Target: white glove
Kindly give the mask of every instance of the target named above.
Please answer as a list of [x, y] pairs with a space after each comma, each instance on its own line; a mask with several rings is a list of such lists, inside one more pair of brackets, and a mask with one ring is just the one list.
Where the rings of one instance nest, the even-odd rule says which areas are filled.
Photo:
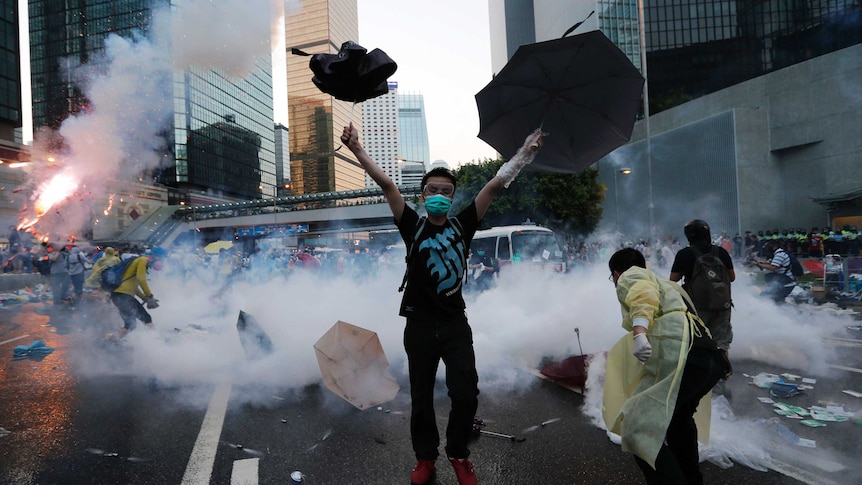
[[511, 159], [501, 166], [496, 175], [500, 177], [504, 183], [504, 187], [508, 187], [521, 170], [527, 165], [533, 161], [541, 145], [544, 133], [539, 129], [535, 129], [525, 140], [523, 145]]
[[[651, 356], [652, 350], [651, 345], [647, 337], [646, 331], [642, 333], [635, 333], [633, 340], [633, 354], [642, 364]], [[648, 327], [644, 325], [635, 325], [645, 329]]]

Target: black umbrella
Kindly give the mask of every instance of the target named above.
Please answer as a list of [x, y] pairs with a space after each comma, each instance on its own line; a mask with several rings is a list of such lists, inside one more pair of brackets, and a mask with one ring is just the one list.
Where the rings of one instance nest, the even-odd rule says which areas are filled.
[[531, 166], [534, 170], [554, 172], [576, 172], [588, 166], [629, 140], [639, 107], [644, 79], [625, 55], [599, 30], [574, 36], [521, 46], [495, 78], [476, 95], [480, 121], [479, 136], [507, 159], [514, 155], [526, 136], [538, 127], [547, 133], [542, 146]]
[[351, 102], [360, 102], [388, 93], [387, 79], [396, 71], [397, 65], [385, 52], [379, 49], [373, 49], [370, 53], [363, 47], [352, 41], [343, 42], [338, 54], [316, 54], [312, 55], [295, 48], [290, 49], [292, 53], [297, 55], [310, 56], [309, 66], [314, 74], [312, 81], [322, 92], [329, 94], [339, 100]]

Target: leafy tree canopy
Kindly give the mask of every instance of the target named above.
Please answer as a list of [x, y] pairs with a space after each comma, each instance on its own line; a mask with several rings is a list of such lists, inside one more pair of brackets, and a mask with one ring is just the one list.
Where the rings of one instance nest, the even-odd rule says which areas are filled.
[[[596, 228], [602, 216], [602, 209], [599, 204], [604, 200], [605, 187], [598, 181], [598, 170], [589, 168], [577, 173], [568, 174], [537, 172], [526, 170], [521, 172], [508, 188], [502, 190], [494, 200], [482, 222], [482, 228], [523, 223], [527, 219], [565, 235], [589, 234]], [[504, 161], [487, 159], [478, 163], [462, 165], [455, 173], [458, 179], [455, 206], [455, 213], [471, 202], [486, 183], [495, 175]]]

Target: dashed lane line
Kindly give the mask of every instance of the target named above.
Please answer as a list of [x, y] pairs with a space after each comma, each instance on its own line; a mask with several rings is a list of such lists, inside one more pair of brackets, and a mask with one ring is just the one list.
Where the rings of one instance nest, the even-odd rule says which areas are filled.
[[830, 363], [829, 367], [834, 369], [841, 370], [858, 373], [862, 374], [862, 369], [847, 366], [831, 364]]
[[258, 485], [258, 480], [259, 458], [249, 458], [251, 459], [234, 460], [231, 477], [231, 485]]
[[220, 384], [216, 387], [203, 420], [200, 431], [193, 449], [181, 485], [209, 485], [211, 479], [214, 463], [230, 395], [232, 384], [228, 381]]

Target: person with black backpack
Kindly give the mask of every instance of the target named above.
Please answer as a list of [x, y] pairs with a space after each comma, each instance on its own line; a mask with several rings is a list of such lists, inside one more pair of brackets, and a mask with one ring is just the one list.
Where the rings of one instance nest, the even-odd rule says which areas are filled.
[[471, 328], [467, 320], [462, 290], [468, 264], [467, 259], [474, 234], [495, 196], [512, 182], [522, 168], [532, 161], [540, 147], [543, 134], [539, 129], [528, 135], [523, 146], [478, 193], [473, 201], [452, 218], [448, 214], [455, 196], [456, 178], [452, 172], [442, 167], [433, 169], [423, 176], [421, 197], [428, 217], [422, 217], [406, 203], [394, 182], [370, 157], [360, 143], [358, 130], [352, 124], [344, 127], [341, 140], [351, 151], [368, 174], [381, 188], [394, 216], [396, 224], [407, 248], [407, 272], [401, 287], [404, 293], [399, 314], [407, 319], [403, 340], [408, 361], [411, 401], [410, 433], [417, 463], [411, 473], [411, 482], [415, 485], [433, 483], [440, 440], [434, 405], [434, 390], [439, 362], [443, 361], [446, 367], [446, 383], [451, 401], [451, 409], [447, 426], [445, 451], [460, 485], [477, 485], [477, 478], [470, 460], [469, 442], [472, 436], [479, 392]]
[[[735, 273], [731, 256], [724, 248], [712, 244], [711, 233], [708, 223], [698, 218], [688, 222], [684, 227], [684, 233], [690, 245], [678, 251], [673, 262], [669, 279], [675, 282], [683, 281], [682, 285], [694, 304], [698, 315], [707, 326], [717, 347], [722, 351], [729, 364], [729, 351], [733, 338], [731, 319], [732, 300], [731, 295], [731, 284], [735, 279]], [[730, 376], [730, 371], [723, 379]], [[723, 392], [720, 387], [717, 392]]]
[[[772, 254], [771, 258], [768, 262], [755, 260], [748, 264], [758, 267], [761, 271], [766, 270], [770, 272], [765, 275], [767, 288], [765, 293], [772, 298], [775, 303], [779, 304], [784, 302], [786, 298], [793, 290], [796, 285], [796, 275], [794, 273], [801, 275], [801, 265], [795, 259], [779, 245], [774, 242], [766, 242], [763, 246], [762, 254]], [[800, 268], [794, 271], [794, 267]]]

